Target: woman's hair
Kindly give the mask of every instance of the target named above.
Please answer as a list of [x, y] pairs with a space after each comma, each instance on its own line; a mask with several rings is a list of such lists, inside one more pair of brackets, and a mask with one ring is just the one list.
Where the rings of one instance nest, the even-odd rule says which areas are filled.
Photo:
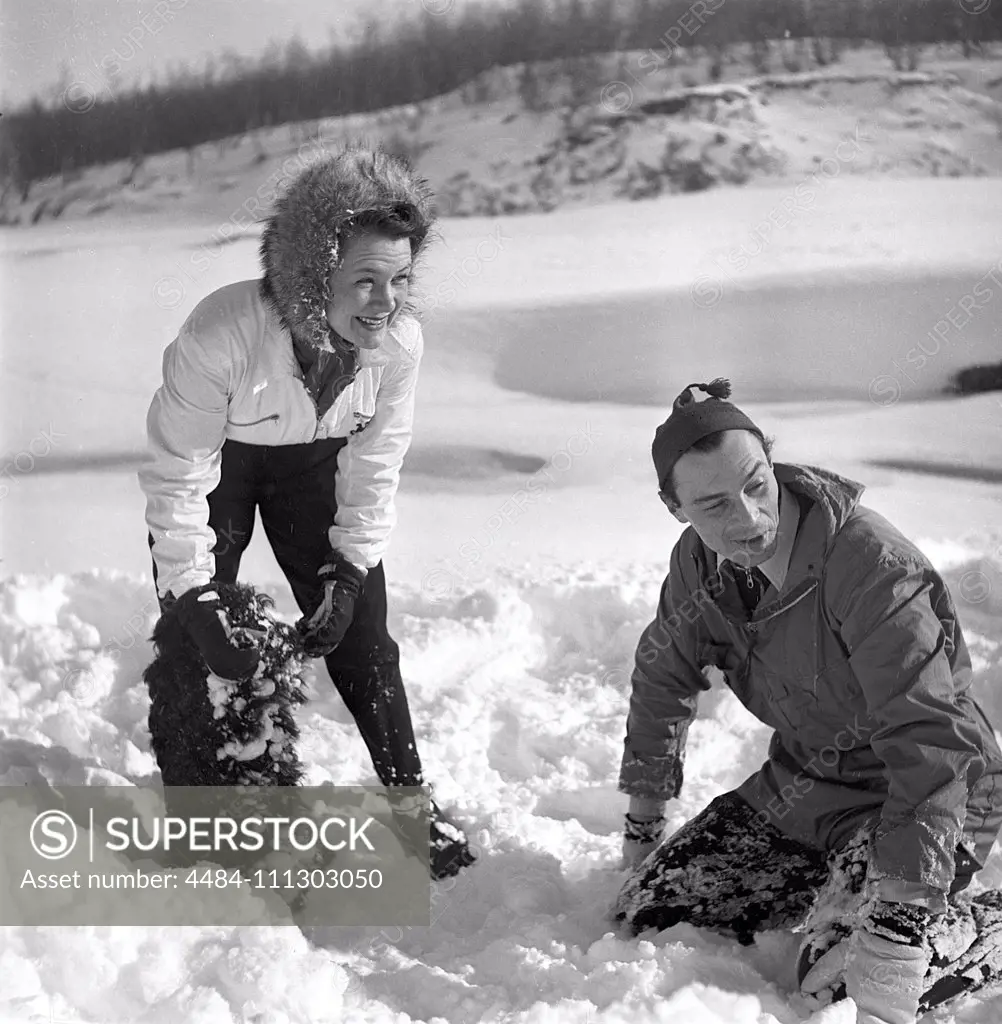
[[381, 150], [350, 145], [309, 166], [294, 179], [278, 199], [263, 232], [260, 249], [263, 270], [262, 295], [290, 331], [301, 339], [323, 346], [327, 340], [329, 328], [326, 319], [330, 274], [339, 265], [345, 244], [357, 235], [372, 232], [391, 238], [408, 238], [414, 263], [427, 246], [436, 217], [431, 188], [405, 161]]
[[422, 216], [420, 210], [410, 203], [402, 202], [389, 209], [370, 209], [362, 210], [354, 215], [347, 224], [342, 235], [342, 239], [349, 240], [354, 236], [371, 232], [393, 239], [409, 238], [413, 257], [423, 249], [432, 223]]

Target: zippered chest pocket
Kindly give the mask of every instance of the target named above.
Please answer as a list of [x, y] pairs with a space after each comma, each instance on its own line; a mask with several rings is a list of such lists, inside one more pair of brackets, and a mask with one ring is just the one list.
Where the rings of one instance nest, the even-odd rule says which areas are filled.
[[260, 381], [238, 393], [231, 401], [227, 411], [226, 436], [245, 443], [271, 445], [308, 442], [315, 438], [317, 421], [314, 406], [300, 381], [290, 377]]
[[729, 686], [745, 707], [761, 721], [783, 732], [804, 733], [825, 729], [824, 718], [816, 696], [817, 665], [817, 622], [811, 595], [817, 588], [815, 580], [807, 580], [775, 606], [775, 610], [746, 625], [739, 625], [721, 618], [728, 637], [716, 637], [700, 649], [700, 657], [723, 670]]

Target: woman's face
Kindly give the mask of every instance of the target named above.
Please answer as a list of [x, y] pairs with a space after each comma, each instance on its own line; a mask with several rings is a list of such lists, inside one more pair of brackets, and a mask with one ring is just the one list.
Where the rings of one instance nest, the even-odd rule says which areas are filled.
[[382, 344], [390, 327], [408, 297], [412, 259], [409, 239], [393, 239], [370, 232], [352, 237], [343, 250], [341, 263], [333, 272], [329, 281], [330, 300], [326, 312], [328, 322], [341, 338], [358, 348], [375, 349]]

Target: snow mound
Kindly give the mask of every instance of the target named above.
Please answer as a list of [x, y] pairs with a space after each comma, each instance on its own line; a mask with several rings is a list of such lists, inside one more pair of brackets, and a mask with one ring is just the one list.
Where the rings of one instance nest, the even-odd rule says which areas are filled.
[[[660, 579], [640, 566], [595, 566], [534, 573], [504, 570], [478, 586], [439, 595], [411, 585], [390, 589], [391, 629], [400, 643], [409, 696], [428, 777], [480, 852], [474, 869], [434, 886], [431, 928], [319, 928], [306, 937], [294, 928], [5, 928], [0, 939], [0, 1019], [209, 1024], [352, 1022], [538, 1024], [616, 1022], [847, 1024], [845, 1006], [814, 1015], [793, 992], [792, 959], [796, 936], [767, 933], [752, 948], [681, 925], [645, 941], [622, 941], [606, 914], [623, 877], [616, 867], [624, 796], [615, 792], [634, 646], [654, 607]], [[14, 576], [0, 582], [0, 785], [147, 784], [157, 778], [146, 726], [148, 700], [141, 679], [156, 607], [148, 579], [97, 571], [69, 576]], [[690, 735], [685, 794], [668, 809], [673, 829], [758, 767], [769, 734], [718, 684], [705, 696]], [[969, 628], [977, 686], [984, 695], [1002, 691], [1002, 563], [997, 552], [946, 544], [929, 548], [967, 609], [978, 613]], [[307, 679], [312, 699], [298, 711], [308, 783], [374, 784], [371, 765], [353, 724], [318, 661]], [[957, 1022], [997, 1020], [998, 1000], [969, 1000]], [[295, 616], [287, 587], [270, 586], [279, 616]]]
[[[606, 82], [597, 101], [565, 112], [548, 137], [520, 153], [517, 147], [478, 174], [466, 163], [446, 181], [440, 192], [444, 211], [454, 216], [500, 215], [552, 210], [562, 205], [621, 199], [638, 200], [669, 194], [696, 192], [719, 186], [831, 178], [847, 174], [937, 177], [977, 176], [1002, 172], [996, 152], [1000, 105], [989, 96], [964, 88], [953, 72], [898, 72], [883, 70], [832, 70], [763, 76], [733, 83], [720, 82], [679, 88], [663, 86], [655, 70], [647, 82], [629, 73], [629, 62], [621, 80]], [[511, 112], [503, 124], [523, 116]]]

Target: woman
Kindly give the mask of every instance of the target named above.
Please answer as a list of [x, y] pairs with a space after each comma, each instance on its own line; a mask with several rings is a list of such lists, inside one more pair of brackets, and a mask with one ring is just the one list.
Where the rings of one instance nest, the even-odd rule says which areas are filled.
[[[224, 286], [198, 304], [163, 357], [163, 384], [156, 392], [146, 421], [153, 460], [140, 471], [156, 583], [162, 608], [176, 601], [184, 623], [213, 673], [233, 679], [254, 671], [258, 654], [230, 646], [209, 597], [210, 583], [234, 583], [259, 510], [268, 541], [299, 605], [307, 655], [324, 657], [331, 677], [359, 727], [380, 780], [386, 786], [424, 786], [396, 644], [387, 630], [385, 581], [381, 562], [395, 522], [395, 499], [401, 465], [411, 440], [416, 381], [423, 348], [422, 331], [407, 302], [414, 264], [425, 248], [434, 219], [429, 188], [404, 163], [384, 153], [349, 148], [304, 170], [278, 202], [261, 239], [263, 278]], [[435, 878], [453, 874], [473, 861], [464, 835], [432, 804], [431, 869]]]

